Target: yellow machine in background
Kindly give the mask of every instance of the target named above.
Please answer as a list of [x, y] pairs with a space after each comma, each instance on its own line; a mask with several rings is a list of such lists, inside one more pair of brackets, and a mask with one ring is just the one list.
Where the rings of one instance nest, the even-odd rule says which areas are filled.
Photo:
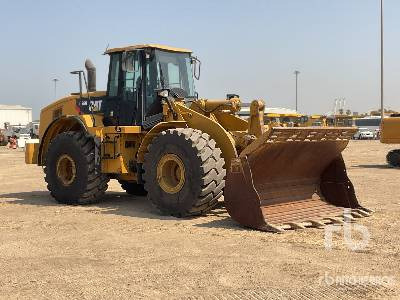
[[284, 114], [281, 114], [280, 118], [281, 126], [288, 127], [298, 127], [305, 126], [306, 123], [308, 119], [308, 116], [302, 114], [296, 113], [288, 113]]
[[90, 61], [86, 61], [87, 77], [83, 71], [74, 71], [82, 88], [82, 76], [88, 91], [79, 91], [57, 101], [42, 109], [40, 120], [40, 143], [26, 145], [26, 162], [43, 166], [49, 191], [58, 202], [69, 204], [87, 204], [99, 201], [107, 189], [109, 179], [117, 179], [128, 194], [145, 195], [161, 212], [179, 217], [203, 214], [211, 210], [223, 193], [225, 206], [232, 218], [243, 225], [261, 230], [277, 231], [309, 227], [317, 227], [332, 223], [340, 223], [344, 208], [350, 208], [353, 218], [368, 215], [368, 210], [360, 206], [349, 178], [341, 154], [356, 130], [349, 128], [328, 128], [275, 127], [264, 124], [264, 102], [256, 99], [250, 103], [248, 121], [237, 116], [242, 105], [239, 96], [231, 94], [221, 100], [199, 99], [194, 89], [193, 77], [198, 79], [200, 74], [200, 62], [189, 50], [150, 44], [110, 49], [106, 52], [110, 57], [107, 91], [96, 91], [95, 68]]
[[326, 120], [327, 126], [340, 127], [354, 127], [355, 125], [355, 117], [350, 115], [342, 114], [337, 114], [339, 115], [327, 116]]
[[276, 113], [264, 113], [264, 123], [267, 125], [275, 127], [281, 126], [281, 122], [280, 119], [281, 115]]
[[291, 113], [265, 113], [264, 116], [264, 120], [265, 124], [272, 126], [283, 127], [294, 127], [298, 125], [299, 123], [299, 119], [302, 115], [301, 114]]
[[[281, 108], [266, 108], [266, 110], [264, 113], [264, 123], [267, 125], [274, 127], [274, 126], [279, 127], [306, 127], [312, 125], [308, 125], [309, 117], [306, 115], [298, 113], [289, 109]], [[242, 103], [241, 110], [237, 114], [244, 119], [248, 120], [250, 116], [250, 103]]]
[[302, 114], [266, 114], [265, 118], [267, 124], [273, 123], [273, 126], [294, 127], [318, 127], [327, 126], [326, 121], [326, 117], [321, 115], [313, 115], [309, 116]]
[[313, 126], [318, 127], [328, 126], [327, 125], [327, 120], [326, 116], [322, 115], [311, 115], [310, 117], [309, 115], [307, 122], [303, 125], [307, 127]]
[[[389, 117], [383, 119], [381, 123], [380, 136], [380, 141], [385, 144], [400, 144], [400, 114], [394, 114]], [[393, 167], [400, 167], [400, 149], [396, 149], [389, 152], [386, 157], [389, 165]]]

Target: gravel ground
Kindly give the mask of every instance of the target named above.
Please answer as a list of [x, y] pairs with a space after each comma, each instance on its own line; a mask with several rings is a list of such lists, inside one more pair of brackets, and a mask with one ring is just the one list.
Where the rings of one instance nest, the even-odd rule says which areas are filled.
[[80, 207], [60, 205], [54, 202], [47, 191], [41, 167], [24, 165], [23, 151], [0, 148], [0, 298], [5, 299], [61, 299], [68, 298], [91, 299], [181, 298], [200, 299], [376, 299], [399, 299], [400, 261], [399, 198], [400, 170], [389, 168], [385, 161], [386, 152], [396, 147], [381, 144], [377, 141], [352, 141], [344, 153], [349, 175], [354, 184], [359, 200], [364, 206], [376, 210], [371, 217], [359, 219], [356, 224], [367, 227], [370, 239], [366, 248], [355, 251], [348, 248], [343, 237], [343, 227], [333, 234], [333, 244], [330, 251], [324, 245], [325, 229], [310, 229], [274, 234], [245, 229], [237, 225], [223, 209], [218, 209], [206, 216], [184, 220], [158, 215], [144, 197], [128, 197], [115, 181], [111, 181], [105, 200], [100, 204]]

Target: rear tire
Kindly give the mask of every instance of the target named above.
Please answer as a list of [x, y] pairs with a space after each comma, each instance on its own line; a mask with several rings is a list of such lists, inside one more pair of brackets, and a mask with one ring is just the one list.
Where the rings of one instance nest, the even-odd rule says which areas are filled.
[[125, 190], [127, 194], [131, 195], [140, 196], [145, 196], [147, 195], [147, 191], [144, 189], [144, 185], [143, 184], [139, 184], [135, 182], [131, 182], [122, 180], [118, 180], [121, 185], [122, 189], [124, 189]]
[[101, 199], [108, 187], [107, 183], [109, 180], [108, 176], [97, 171], [95, 167], [95, 144], [93, 138], [80, 131], [78, 132], [65, 132], [58, 135], [54, 138], [50, 145], [46, 156], [45, 169], [45, 179], [48, 189], [57, 202], [72, 205], [96, 203]]
[[225, 161], [221, 156], [221, 150], [217, 147], [215, 142], [209, 135], [198, 130], [188, 128], [182, 129], [171, 129], [164, 131], [149, 145], [148, 152], [145, 156], [143, 177], [145, 182], [145, 188], [148, 192], [148, 196], [151, 201], [162, 213], [180, 217], [199, 215], [209, 211], [217, 204], [217, 201], [222, 194], [225, 183], [226, 170], [224, 168]]
[[387, 162], [391, 167], [400, 168], [400, 149], [396, 149], [389, 152], [386, 157], [387, 161]]

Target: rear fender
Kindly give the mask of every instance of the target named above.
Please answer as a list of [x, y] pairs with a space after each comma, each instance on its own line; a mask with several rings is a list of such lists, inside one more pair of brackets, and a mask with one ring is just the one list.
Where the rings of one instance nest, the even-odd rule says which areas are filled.
[[56, 119], [49, 124], [40, 140], [38, 152], [37, 163], [39, 165], [44, 165], [47, 152], [49, 146], [52, 140], [59, 134], [63, 132], [72, 131], [84, 131], [88, 132], [89, 127], [93, 126], [89, 120], [86, 120], [85, 116], [63, 116]]

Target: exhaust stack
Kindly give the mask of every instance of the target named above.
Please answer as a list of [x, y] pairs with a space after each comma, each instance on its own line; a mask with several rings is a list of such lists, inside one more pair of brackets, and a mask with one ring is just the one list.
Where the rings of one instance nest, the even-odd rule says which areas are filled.
[[86, 59], [85, 63], [85, 67], [87, 71], [88, 79], [88, 90], [89, 92], [93, 92], [96, 91], [96, 69], [94, 65], [90, 59]]

